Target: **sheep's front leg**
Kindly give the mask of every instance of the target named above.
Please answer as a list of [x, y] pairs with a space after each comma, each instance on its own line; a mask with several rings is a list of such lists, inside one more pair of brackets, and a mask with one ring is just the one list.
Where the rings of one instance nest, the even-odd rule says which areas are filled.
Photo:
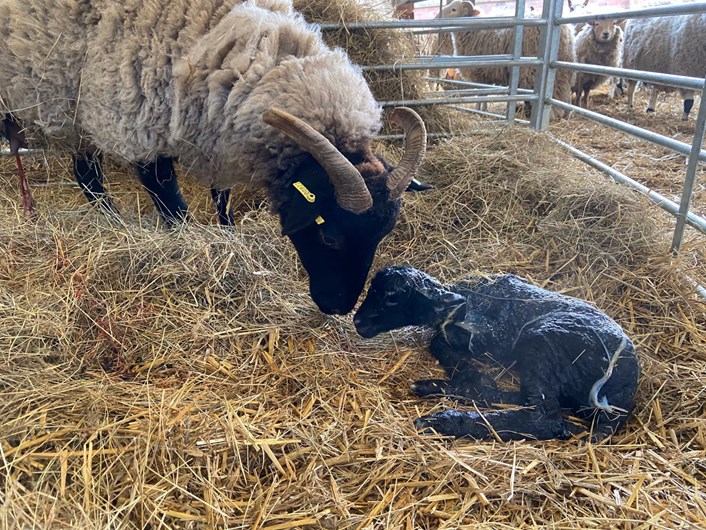
[[102, 168], [102, 156], [90, 153], [72, 155], [74, 176], [84, 194], [90, 203], [98, 203], [103, 210], [112, 214], [118, 214], [119, 212], [108, 195], [103, 185], [104, 175]]
[[149, 194], [162, 218], [169, 227], [175, 223], [187, 220], [187, 206], [179, 188], [172, 158], [158, 157], [156, 162], [145, 162], [137, 165], [136, 170], [139, 177]]
[[234, 218], [232, 208], [229, 207], [230, 189], [222, 190], [211, 188], [211, 195], [217, 210], [220, 225], [230, 226], [234, 224]]

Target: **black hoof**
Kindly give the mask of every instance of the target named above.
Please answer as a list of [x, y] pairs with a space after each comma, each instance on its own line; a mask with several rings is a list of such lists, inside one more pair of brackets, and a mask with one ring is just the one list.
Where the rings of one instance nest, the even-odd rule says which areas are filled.
[[446, 395], [447, 381], [443, 380], [435, 380], [422, 380], [412, 383], [411, 388], [412, 392], [418, 397], [441, 396]]

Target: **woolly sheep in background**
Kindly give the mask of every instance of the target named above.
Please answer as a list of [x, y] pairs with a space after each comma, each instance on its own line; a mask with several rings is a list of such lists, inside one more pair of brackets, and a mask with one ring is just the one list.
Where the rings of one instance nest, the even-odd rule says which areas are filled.
[[[620, 67], [622, 62], [623, 31], [621, 25], [622, 21], [616, 20], [604, 20], [587, 24], [576, 38], [576, 49], [577, 63], [590, 64], [611, 67]], [[589, 92], [609, 80], [608, 76], [578, 72], [572, 90], [576, 95], [575, 104], [588, 109]]]
[[[514, 46], [514, 28], [477, 30], [453, 33], [454, 47], [455, 53], [459, 55], [493, 55], [512, 54]], [[484, 84], [509, 85], [510, 71], [505, 67], [489, 67], [485, 68], [461, 68], [461, 74], [464, 79]], [[449, 18], [477, 16], [481, 13], [470, 0], [455, 0], [442, 9], [440, 18]], [[558, 100], [569, 103], [571, 98], [571, 89], [574, 76], [573, 72], [560, 69], [556, 74], [553, 97]], [[561, 27], [558, 57], [559, 61], [575, 62], [573, 27], [566, 25]], [[540, 27], [525, 27], [524, 34], [522, 56], [538, 56]], [[519, 88], [534, 89], [535, 67], [521, 69], [520, 73]], [[559, 109], [551, 109], [554, 117], [566, 117], [569, 113]]]
[[74, 154], [75, 175], [89, 199], [109, 202], [102, 184], [99, 152], [134, 165], [165, 221], [179, 220], [187, 216], [187, 206], [177, 186], [173, 163], [177, 158], [184, 170], [212, 187], [222, 220], [228, 221], [226, 190], [236, 184], [249, 183], [267, 188], [272, 209], [279, 214], [283, 231], [292, 241], [309, 275], [311, 295], [321, 310], [329, 314], [350, 312], [364, 285], [378, 243], [393, 228], [400, 209], [400, 197], [421, 163], [425, 148], [425, 130], [418, 116], [407, 108], [392, 114], [408, 133], [406, 151], [396, 171], [372, 151], [371, 142], [381, 128], [381, 111], [362, 75], [343, 51], [326, 47], [317, 27], [306, 23], [287, 0], [128, 0], [117, 2], [110, 0], [0, 0], [0, 100], [7, 120], [17, 120], [28, 132], [64, 146]]
[[[706, 77], [706, 47], [704, 41], [706, 34], [706, 14], [697, 14], [655, 18], [633, 19], [627, 25], [625, 31], [623, 64], [625, 68], [700, 78]], [[656, 112], [657, 92], [670, 92], [678, 89], [684, 104], [683, 121], [687, 120], [694, 102], [694, 91], [659, 85], [654, 85], [646, 112]], [[628, 107], [633, 110], [633, 99], [637, 81], [628, 80]]]

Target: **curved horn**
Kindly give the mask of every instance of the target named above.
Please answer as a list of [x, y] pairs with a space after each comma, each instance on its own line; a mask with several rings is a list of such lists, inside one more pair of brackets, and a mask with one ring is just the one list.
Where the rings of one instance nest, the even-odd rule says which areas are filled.
[[424, 123], [418, 114], [410, 108], [404, 107], [398, 107], [390, 114], [390, 120], [402, 127], [406, 133], [404, 152], [399, 164], [388, 177], [387, 184], [392, 199], [397, 199], [402, 195], [416, 174], [423, 161], [426, 149], [426, 131]]
[[336, 200], [340, 207], [350, 212], [359, 214], [369, 209], [373, 205], [373, 200], [362, 176], [352, 163], [325, 137], [304, 121], [280, 109], [271, 109], [262, 114], [263, 121], [282, 132], [315, 158], [327, 173], [335, 191]]

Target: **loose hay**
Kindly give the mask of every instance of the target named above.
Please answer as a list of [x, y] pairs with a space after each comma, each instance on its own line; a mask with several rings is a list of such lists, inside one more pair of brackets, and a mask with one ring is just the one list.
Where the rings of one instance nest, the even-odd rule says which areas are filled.
[[[112, 181], [125, 222], [107, 220], [84, 203], [78, 187], [53, 180], [33, 189], [41, 219], [36, 225], [22, 221], [12, 161], [0, 159], [0, 466], [0, 519], [4, 528], [410, 528], [694, 528], [706, 525], [704, 494], [706, 421], [702, 404], [706, 378], [706, 307], [684, 280], [684, 272], [704, 283], [706, 275], [695, 238], [678, 260], [668, 256], [670, 220], [642, 198], [585, 170], [546, 139], [521, 129], [487, 129], [485, 134], [443, 142], [429, 154], [422, 177], [438, 186], [435, 191], [407, 196], [402, 219], [382, 247], [375, 267], [406, 262], [450, 282], [473, 270], [516, 272], [542, 285], [591, 300], [622, 324], [636, 343], [644, 369], [636, 413], [624, 430], [600, 446], [580, 442], [454, 443], [416, 435], [411, 419], [455, 403], [418, 400], [407, 389], [412, 380], [440, 374], [424, 350], [425, 335], [402, 332], [367, 341], [358, 338], [348, 317], [321, 317], [306, 294], [306, 279], [289, 244], [278, 236], [277, 220], [262, 209], [239, 208], [237, 231], [195, 223], [175, 233], [157, 229], [149, 201], [131, 177]], [[204, 188], [186, 186], [197, 218], [207, 221], [211, 211]], [[51, 158], [50, 174], [61, 174], [63, 161]]]
[[[329, 45], [344, 48], [354, 63], [363, 66], [388, 65], [409, 62], [416, 62], [416, 57], [420, 52], [422, 45], [411, 33], [400, 30], [382, 29], [347, 29], [346, 24], [384, 20], [380, 12], [372, 6], [349, 0], [294, 0], [295, 8], [304, 15], [307, 20], [318, 23], [328, 22], [344, 25], [342, 29], [324, 31], [324, 38]], [[423, 70], [389, 71], [368, 71], [363, 72], [376, 99], [380, 101], [390, 101], [417, 100], [426, 98], [431, 87], [423, 77], [429, 73]], [[462, 131], [469, 122], [468, 116], [442, 105], [414, 107], [424, 119], [429, 133], [442, 133]], [[398, 134], [400, 130], [394, 129], [385, 130], [390, 133]]]

